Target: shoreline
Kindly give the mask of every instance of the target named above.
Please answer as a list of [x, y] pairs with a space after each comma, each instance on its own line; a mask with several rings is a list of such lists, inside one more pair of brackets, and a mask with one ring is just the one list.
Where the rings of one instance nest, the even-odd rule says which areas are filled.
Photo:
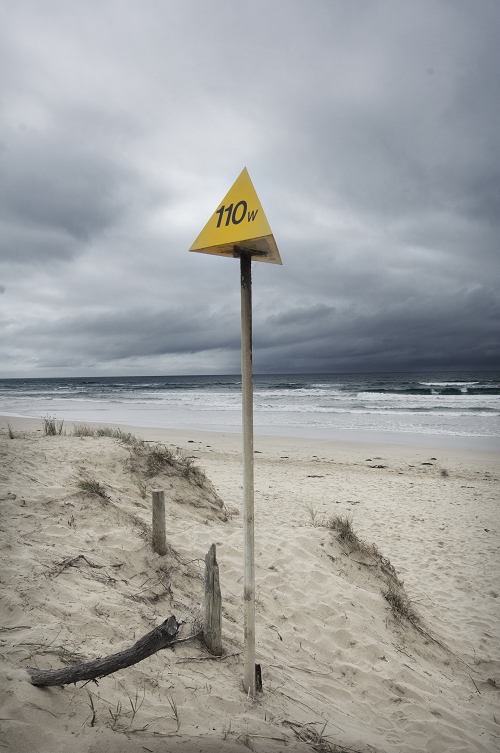
[[[375, 446], [380, 445], [396, 447], [416, 448], [440, 451], [452, 451], [500, 453], [500, 437], [481, 437], [443, 434], [431, 434], [404, 432], [375, 431], [351, 429], [325, 429], [317, 428], [305, 429], [289, 427], [254, 427], [254, 441], [262, 442], [266, 439], [285, 442], [296, 441], [328, 442], [348, 445]], [[62, 419], [65, 426], [71, 427], [75, 424], [88, 424], [92, 426], [116, 427], [134, 434], [147, 433], [148, 437], [154, 436], [198, 434], [216, 437], [222, 436], [241, 437], [241, 428], [223, 427], [208, 429], [196, 424], [188, 428], [146, 426], [124, 422], [87, 420], [70, 420]], [[30, 417], [0, 412], [0, 424], [6, 427], [8, 423], [18, 422], [29, 431], [38, 430], [44, 417]]]

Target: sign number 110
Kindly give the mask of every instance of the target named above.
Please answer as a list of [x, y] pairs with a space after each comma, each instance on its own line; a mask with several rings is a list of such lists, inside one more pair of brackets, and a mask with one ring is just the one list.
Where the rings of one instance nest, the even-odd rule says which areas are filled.
[[225, 224], [226, 228], [231, 223], [237, 225], [241, 223], [246, 215], [249, 222], [254, 220], [257, 214], [258, 210], [252, 210], [247, 212], [247, 202], [243, 200], [234, 205], [230, 204], [227, 208], [223, 205], [214, 213], [218, 215], [217, 228], [220, 228], [223, 218], [225, 212], [227, 215]]

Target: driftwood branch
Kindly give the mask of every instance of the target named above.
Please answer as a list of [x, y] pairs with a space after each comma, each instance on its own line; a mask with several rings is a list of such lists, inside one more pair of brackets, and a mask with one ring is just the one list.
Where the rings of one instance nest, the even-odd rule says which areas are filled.
[[173, 614], [160, 625], [138, 640], [131, 648], [113, 655], [88, 662], [56, 670], [42, 670], [35, 668], [27, 668], [32, 684], [38, 686], [46, 686], [63, 685], [85, 680], [93, 680], [108, 675], [137, 663], [172, 644], [179, 630], [179, 624]]

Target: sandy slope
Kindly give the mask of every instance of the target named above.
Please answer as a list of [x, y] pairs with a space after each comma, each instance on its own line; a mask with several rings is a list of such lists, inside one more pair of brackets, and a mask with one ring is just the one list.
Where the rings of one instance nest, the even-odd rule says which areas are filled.
[[[324, 731], [326, 744], [382, 753], [494, 751], [500, 749], [499, 520], [498, 456], [488, 453], [433, 450], [306, 440], [258, 438], [256, 444], [257, 654], [263, 670], [264, 690], [254, 702], [242, 692], [241, 553], [241, 459], [238, 436], [180, 432], [140, 431], [141, 436], [182, 446], [206, 472], [225, 504], [224, 509], [209, 485], [203, 489], [170, 472], [146, 481], [131, 464], [127, 447], [111, 438], [44, 437], [30, 422], [13, 419], [14, 439], [0, 433], [0, 502], [2, 513], [1, 687], [2, 697], [0, 744], [4, 750], [89, 753], [245, 750], [245, 744], [257, 751], [312, 750], [311, 745], [299, 741], [288, 721]], [[172, 613], [186, 621], [182, 634], [189, 634], [203, 595], [203, 558], [212, 542], [216, 543], [223, 591], [225, 659], [212, 660], [195, 639], [88, 686], [40, 689], [30, 685], [25, 666], [53, 667], [122, 650]], [[355, 530], [390, 558], [422, 617], [422, 627], [439, 642], [394, 619], [380, 591], [384, 585], [377, 565], [358, 553], [348, 554], [322, 523], [338, 512], [353, 514]], [[149, 544], [150, 490], [158, 485], [166, 489], [169, 554], [163, 558], [153, 553]], [[104, 486], [108, 498], [83, 493], [76, 485], [82, 477], [94, 477]]]

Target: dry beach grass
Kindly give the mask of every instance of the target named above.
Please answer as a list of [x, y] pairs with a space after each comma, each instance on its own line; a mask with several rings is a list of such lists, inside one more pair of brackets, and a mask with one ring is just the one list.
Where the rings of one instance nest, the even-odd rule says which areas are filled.
[[[2, 701], [0, 741], [5, 750], [89, 753], [204, 751], [355, 751], [387, 753], [496, 751], [500, 742], [498, 581], [499, 565], [497, 457], [492, 453], [416, 449], [292, 439], [256, 438], [257, 657], [262, 665], [264, 688], [254, 701], [242, 692], [242, 553], [240, 437], [231, 435], [141, 430], [142, 441], [129, 427], [64, 427], [65, 433], [45, 434], [41, 422], [8, 418], [0, 434], [0, 501], [2, 512], [2, 583], [0, 667]], [[203, 559], [212, 542], [217, 544], [223, 599], [223, 658], [211, 658], [198, 640], [181, 643], [96, 683], [42, 689], [31, 686], [25, 667], [53, 668], [121, 651], [173, 613], [184, 622], [184, 636], [197, 631], [203, 594]], [[163, 558], [150, 547], [151, 488], [165, 488], [168, 552]]]

